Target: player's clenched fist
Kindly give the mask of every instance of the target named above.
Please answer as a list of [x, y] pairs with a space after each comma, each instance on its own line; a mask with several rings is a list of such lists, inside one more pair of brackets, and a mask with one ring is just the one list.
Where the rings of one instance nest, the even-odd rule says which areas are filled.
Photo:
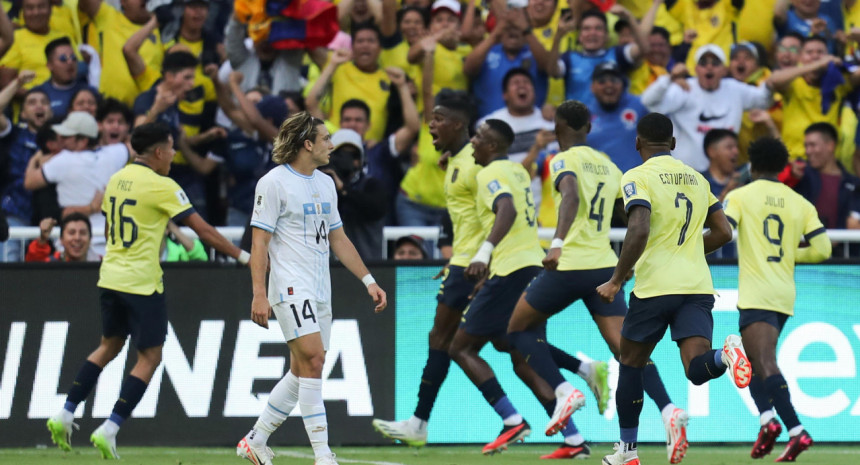
[[603, 301], [609, 303], [613, 302], [614, 298], [617, 295], [622, 285], [611, 280], [601, 285], [596, 289], [598, 293]]
[[375, 312], [378, 313], [384, 310], [387, 306], [387, 294], [375, 283], [368, 285], [367, 289], [368, 293], [371, 297], [376, 305]]
[[553, 247], [555, 248], [550, 248], [542, 262], [545, 269], [553, 271], [557, 269], [559, 261], [561, 254], [561, 248], [557, 247]]
[[251, 317], [253, 321], [261, 327], [268, 328], [268, 320], [272, 310], [266, 297], [260, 296], [255, 296], [252, 301], [252, 308]]

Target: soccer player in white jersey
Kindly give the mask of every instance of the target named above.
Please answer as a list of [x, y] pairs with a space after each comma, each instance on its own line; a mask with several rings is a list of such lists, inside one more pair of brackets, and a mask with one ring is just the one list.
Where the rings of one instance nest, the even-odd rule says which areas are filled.
[[[274, 142], [272, 160], [279, 165], [261, 178], [256, 187], [251, 224], [253, 231], [250, 265], [253, 285], [252, 321], [267, 329], [270, 314], [274, 313], [286, 339], [290, 352], [290, 369], [270, 394], [267, 405], [252, 429], [237, 445], [237, 454], [257, 465], [272, 464], [273, 453], [266, 445], [268, 438], [298, 404], [315, 457], [315, 465], [337, 465], [328, 443], [327, 421], [322, 396], [322, 370], [331, 332], [331, 289], [329, 269], [329, 247], [346, 267], [364, 283], [379, 312], [387, 306], [386, 293], [378, 286], [344, 232], [338, 211], [336, 190], [332, 179], [316, 169], [327, 164], [334, 144], [323, 122], [303, 111], [284, 122]], [[267, 267], [271, 267], [267, 291], [265, 281]]]

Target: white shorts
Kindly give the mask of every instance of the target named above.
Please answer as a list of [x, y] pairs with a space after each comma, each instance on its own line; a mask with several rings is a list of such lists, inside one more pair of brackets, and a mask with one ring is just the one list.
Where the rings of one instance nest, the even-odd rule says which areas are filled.
[[282, 330], [287, 342], [305, 335], [319, 332], [324, 348], [328, 352], [332, 321], [331, 304], [318, 302], [313, 299], [290, 298], [273, 306], [273, 311]]

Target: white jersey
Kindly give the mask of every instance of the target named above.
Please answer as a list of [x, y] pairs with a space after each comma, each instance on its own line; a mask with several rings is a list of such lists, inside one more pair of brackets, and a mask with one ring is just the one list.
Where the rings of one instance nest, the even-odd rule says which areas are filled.
[[325, 303], [330, 301], [331, 291], [329, 264], [329, 232], [343, 226], [338, 210], [335, 185], [330, 177], [318, 171], [309, 176], [302, 175], [287, 165], [281, 165], [271, 170], [259, 180], [256, 187], [251, 226], [273, 233], [268, 249], [270, 261], [270, 271], [268, 297], [271, 305], [297, 298], [313, 299], [318, 302]]

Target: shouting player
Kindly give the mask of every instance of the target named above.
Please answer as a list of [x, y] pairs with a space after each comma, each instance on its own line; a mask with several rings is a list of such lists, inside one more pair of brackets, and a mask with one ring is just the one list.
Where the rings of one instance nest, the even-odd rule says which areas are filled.
[[[619, 356], [622, 321], [628, 310], [621, 289], [611, 303], [603, 303], [595, 288], [610, 278], [617, 260], [609, 240], [610, 222], [615, 202], [620, 195], [621, 172], [607, 155], [586, 146], [586, 139], [591, 127], [590, 111], [582, 102], [568, 100], [558, 107], [555, 118], [555, 132], [562, 151], [552, 161], [550, 168], [555, 204], [559, 206], [557, 227], [550, 249], [543, 261], [545, 269], [530, 285], [517, 304], [508, 327], [509, 336], [514, 347], [525, 356], [531, 367], [556, 390], [556, 407], [545, 432], [551, 436], [567, 421], [578, 400], [571, 385], [562, 376], [547, 350], [545, 328], [546, 321], [581, 298], [615, 357]], [[673, 456], [685, 441], [687, 413], [672, 404], [652, 360], [648, 360], [643, 372], [644, 389], [661, 410], [667, 433], [668, 456], [672, 464], [681, 459]], [[574, 442], [567, 442], [557, 452], [562, 455], [548, 458], [565, 458], [588, 457], [591, 451], [580, 434]], [[600, 414], [606, 408], [602, 404]]]
[[[323, 121], [301, 111], [284, 122], [274, 142], [272, 159], [278, 166], [261, 178], [256, 187], [251, 223], [253, 234], [250, 264], [253, 286], [252, 321], [267, 329], [270, 313], [274, 313], [287, 341], [290, 353], [290, 369], [272, 390], [265, 408], [252, 429], [237, 445], [237, 454], [257, 465], [270, 464], [273, 454], [266, 444], [269, 437], [284, 421], [297, 404], [315, 456], [315, 465], [337, 465], [328, 443], [327, 419], [322, 396], [322, 371], [331, 333], [332, 317], [329, 266], [331, 249], [343, 265], [364, 283], [378, 313], [387, 306], [386, 294], [376, 283], [343, 230], [337, 204], [337, 193], [332, 179], [316, 169], [328, 164], [333, 147], [330, 135]], [[267, 291], [265, 280], [267, 268], [271, 269]]]
[[[723, 375], [728, 367], [737, 386], [742, 389], [750, 383], [751, 369], [739, 336], [731, 335], [726, 338], [722, 351], [712, 349], [714, 289], [705, 254], [712, 252], [730, 240], [733, 233], [719, 202], [710, 191], [708, 183], [700, 174], [671, 155], [675, 145], [672, 122], [663, 114], [651, 113], [641, 118], [637, 126], [636, 148], [643, 160], [643, 164], [628, 171], [622, 178], [623, 197], [628, 215], [628, 228], [619, 259], [611, 278], [596, 289], [602, 298], [610, 304], [616, 298], [628, 273], [637, 265], [635, 285], [630, 297], [629, 310], [623, 322], [616, 401], [621, 437], [615, 454], [604, 457], [604, 465], [640, 465], [637, 450], [637, 431], [643, 400], [643, 374], [652, 352], [669, 326], [672, 339], [678, 344], [686, 375], [694, 384], [699, 385]], [[688, 444], [684, 441], [677, 452], [676, 462], [683, 458]], [[704, 227], [711, 228], [704, 235]]]
[[[793, 314], [795, 295], [794, 270], [795, 262], [817, 263], [830, 257], [832, 248], [814, 205], [776, 179], [788, 161], [788, 153], [781, 141], [765, 137], [752, 143], [749, 149], [753, 182], [729, 193], [725, 201], [725, 212], [730, 223], [738, 230], [739, 254], [739, 324], [743, 343], [752, 365], [753, 377], [749, 386], [751, 394], [760, 412], [761, 428], [751, 453], [752, 458], [761, 458], [770, 453], [782, 429], [773, 412], [774, 407], [788, 429], [790, 439], [787, 446], [775, 462], [792, 462], [814, 442], [802, 426], [792, 405], [787, 384], [776, 363], [776, 347], [779, 336], [789, 316]], [[798, 247], [804, 237], [810, 247]]]
[[103, 368], [121, 352], [129, 335], [137, 352], [137, 361], [121, 387], [120, 395], [109, 418], [91, 434], [90, 440], [105, 459], [117, 459], [116, 436], [122, 424], [130, 415], [142, 397], [153, 374], [160, 363], [168, 325], [159, 253], [168, 219], [191, 227], [205, 243], [245, 264], [249, 262], [249, 254], [239, 249], [221, 235], [196, 212], [182, 188], [167, 176], [175, 153], [170, 128], [161, 122], [138, 126], [131, 135], [131, 145], [136, 153], [134, 161], [113, 175], [106, 186], [102, 206], [106, 221], [106, 253], [100, 268], [99, 286], [102, 321], [102, 337], [98, 348], [88, 356], [69, 391], [63, 409], [46, 422], [54, 443], [69, 452], [75, 410], [94, 387]]

